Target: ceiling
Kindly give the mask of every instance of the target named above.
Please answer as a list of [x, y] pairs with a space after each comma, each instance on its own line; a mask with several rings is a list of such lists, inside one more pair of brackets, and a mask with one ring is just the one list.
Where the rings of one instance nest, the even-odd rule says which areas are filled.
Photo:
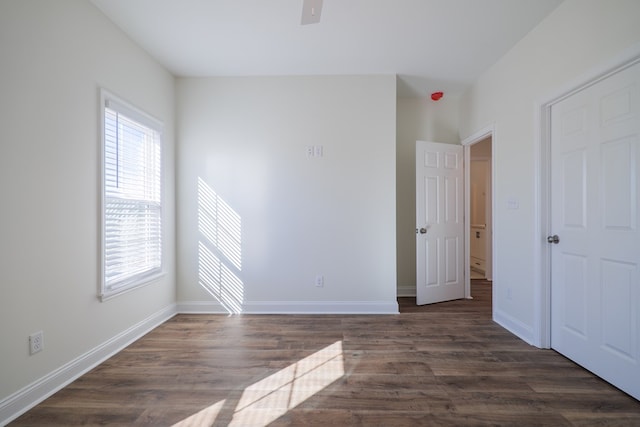
[[320, 23], [301, 26], [302, 0], [91, 0], [95, 5], [136, 42], [176, 76], [249, 76], [296, 75], [398, 74], [398, 97], [424, 96], [441, 89], [447, 95], [458, 95], [560, 4], [562, 0], [323, 0]]

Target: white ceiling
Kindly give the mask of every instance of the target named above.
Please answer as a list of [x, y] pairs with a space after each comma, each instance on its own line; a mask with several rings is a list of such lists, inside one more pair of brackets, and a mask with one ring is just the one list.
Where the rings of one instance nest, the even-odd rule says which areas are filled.
[[176, 76], [250, 76], [283, 75], [368, 74], [399, 74], [398, 96], [425, 96], [436, 90], [444, 90], [446, 95], [458, 95], [563, 1], [561, 0], [324, 0], [319, 24], [301, 25], [302, 0], [90, 0], [117, 25]]

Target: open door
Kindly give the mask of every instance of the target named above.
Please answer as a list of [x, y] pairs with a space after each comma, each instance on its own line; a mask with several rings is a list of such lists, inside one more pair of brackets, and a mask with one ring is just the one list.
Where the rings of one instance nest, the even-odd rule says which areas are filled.
[[464, 298], [464, 230], [463, 207], [463, 147], [458, 145], [416, 141], [416, 237], [417, 269], [416, 296], [417, 304], [421, 305]]

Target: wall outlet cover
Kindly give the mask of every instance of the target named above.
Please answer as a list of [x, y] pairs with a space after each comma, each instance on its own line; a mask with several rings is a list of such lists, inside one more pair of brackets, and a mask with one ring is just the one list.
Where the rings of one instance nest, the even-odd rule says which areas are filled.
[[43, 350], [44, 346], [43, 335], [43, 331], [39, 331], [34, 333], [29, 336], [29, 346], [30, 356]]

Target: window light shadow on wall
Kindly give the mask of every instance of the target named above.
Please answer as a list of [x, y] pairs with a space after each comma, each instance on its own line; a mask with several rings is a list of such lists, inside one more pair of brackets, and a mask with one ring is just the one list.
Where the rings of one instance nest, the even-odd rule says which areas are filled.
[[202, 427], [212, 425], [217, 419], [222, 418], [230, 419], [229, 426], [266, 426], [316, 394], [344, 375], [344, 362], [342, 341], [338, 341], [313, 354], [245, 388], [232, 413], [227, 414], [224, 409], [228, 402], [224, 399], [177, 423], [173, 427]]
[[238, 276], [242, 268], [241, 236], [241, 218], [202, 178], [198, 178], [198, 228], [200, 235], [198, 251], [199, 271], [199, 284], [217, 300], [230, 314], [242, 313], [244, 287], [243, 282]]

